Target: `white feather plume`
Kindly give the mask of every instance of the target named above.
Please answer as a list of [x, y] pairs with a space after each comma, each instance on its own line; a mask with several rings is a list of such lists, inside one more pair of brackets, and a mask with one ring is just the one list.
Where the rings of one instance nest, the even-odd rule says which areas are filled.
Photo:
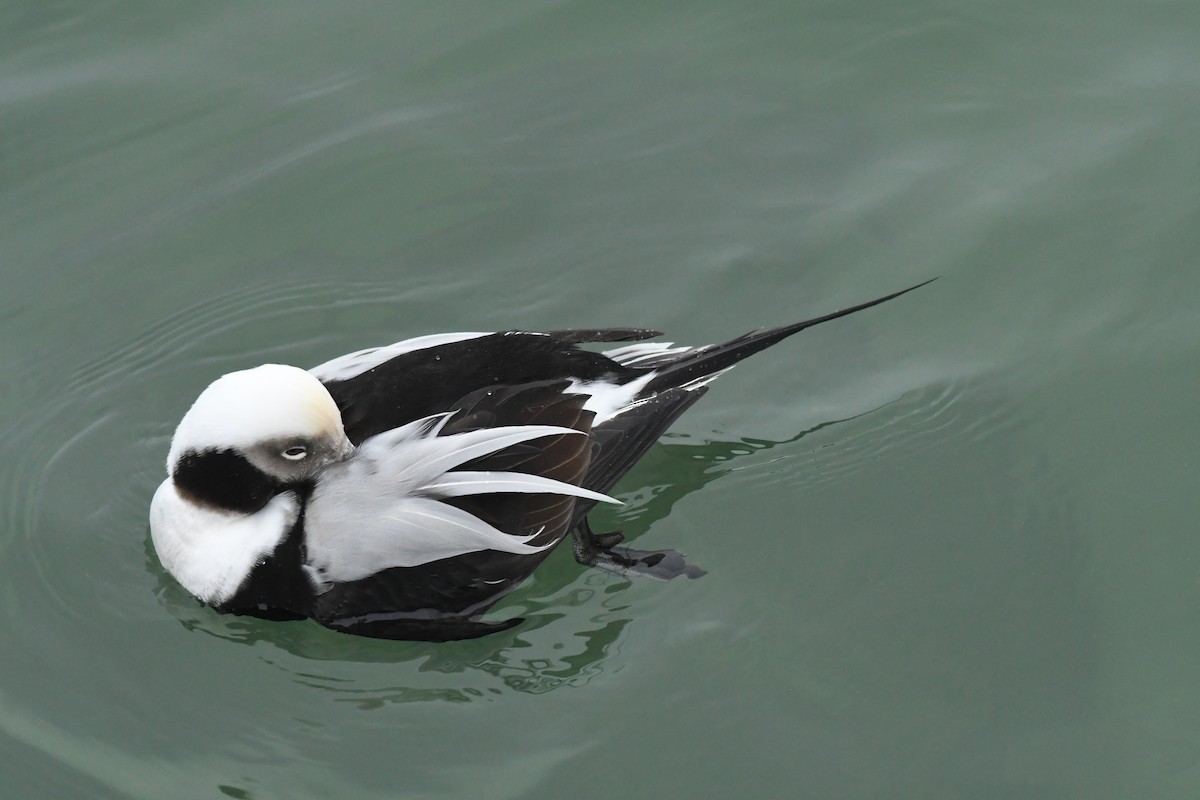
[[505, 533], [469, 513], [440, 501], [450, 497], [506, 492], [559, 494], [606, 502], [618, 502], [605, 495], [545, 477], [505, 471], [474, 471], [450, 472], [454, 467], [514, 445], [553, 435], [583, 435], [574, 429], [541, 425], [507, 426], [439, 436], [451, 414], [445, 413], [424, 418], [366, 440], [348, 461], [331, 466], [321, 476], [307, 508], [305, 525], [309, 563], [324, 582], [355, 581], [389, 567], [414, 566], [483, 549], [531, 555], [553, 544], [530, 545], [531, 536], [522, 537]]

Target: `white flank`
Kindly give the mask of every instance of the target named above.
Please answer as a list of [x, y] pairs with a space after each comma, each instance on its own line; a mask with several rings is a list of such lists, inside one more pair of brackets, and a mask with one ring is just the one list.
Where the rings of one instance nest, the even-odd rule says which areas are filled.
[[603, 381], [586, 382], [582, 381], [575, 381], [567, 388], [566, 393], [589, 395], [589, 399], [584, 404], [585, 409], [595, 413], [593, 427], [602, 424], [620, 413], [633, 407], [642, 401], [637, 399], [637, 395], [653, 378], [657, 373], [651, 372], [625, 384], [619, 384]]
[[450, 414], [436, 414], [366, 440], [349, 460], [331, 466], [322, 474], [307, 507], [305, 524], [309, 565], [327, 583], [357, 580], [387, 568], [416, 566], [452, 556], [486, 550], [523, 554], [537, 553], [554, 543], [538, 546], [527, 544], [532, 537], [513, 536], [497, 529], [468, 513], [440, 501], [444, 498], [495, 492], [549, 493], [615, 502], [611, 498], [562, 482], [521, 473], [493, 472], [446, 473], [460, 464], [516, 444], [548, 436], [581, 433], [572, 429], [552, 426], [509, 426], [438, 436]]
[[490, 332], [457, 332], [429, 335], [408, 339], [385, 346], [366, 349], [338, 357], [310, 369], [310, 373], [323, 382], [347, 380], [405, 353], [480, 337], [490, 335]]
[[153, 544], [162, 564], [183, 587], [205, 603], [218, 604], [229, 599], [259, 561], [269, 555], [283, 539], [294, 524], [299, 512], [299, 500], [290, 492], [275, 496], [260, 510], [253, 514], [219, 511], [198, 506], [180, 495], [169, 478], [161, 484], [153, 498], [150, 517]]

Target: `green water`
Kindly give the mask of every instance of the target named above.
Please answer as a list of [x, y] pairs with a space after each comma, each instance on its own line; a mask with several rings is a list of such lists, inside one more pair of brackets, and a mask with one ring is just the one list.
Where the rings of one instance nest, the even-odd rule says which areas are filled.
[[[0, 794], [5, 798], [1196, 798], [1200, 791], [1200, 568], [1196, 541], [1200, 373], [1200, 7], [1194, 3], [572, 2], [153, 3], [7, 1], [0, 10]], [[164, 576], [149, 547], [146, 513], [175, 423], [201, 388], [221, 372], [274, 360], [308, 366], [344, 352], [435, 331], [650, 325], [682, 343], [705, 343], [868, 299], [937, 275], [938, 282], [881, 308], [807, 332], [729, 373], [618, 488], [626, 507], [597, 516], [646, 547], [679, 547], [710, 572], [702, 581], [657, 584], [586, 571], [560, 551], [496, 611], [529, 622], [494, 638], [442, 645], [355, 640], [311, 625], [222, 618], [198, 606]]]

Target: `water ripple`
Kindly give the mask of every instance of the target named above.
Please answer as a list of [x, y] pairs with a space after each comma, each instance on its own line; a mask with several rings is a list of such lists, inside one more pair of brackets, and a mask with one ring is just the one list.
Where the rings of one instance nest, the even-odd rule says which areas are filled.
[[[409, 282], [399, 289], [394, 283], [350, 282], [339, 280], [301, 282], [244, 287], [211, 297], [179, 311], [149, 326], [127, 343], [78, 367], [64, 389], [66, 393], [78, 393], [96, 389], [119, 391], [124, 385], [120, 381], [176, 360], [191, 369], [196, 364], [194, 351], [205, 349], [202, 345], [220, 336], [233, 334], [248, 325], [264, 322], [301, 323], [307, 331], [314, 328], [307, 314], [317, 311], [327, 314], [338, 310], [380, 305], [400, 307], [429, 295], [453, 291], [454, 287], [436, 286], [429, 282]], [[249, 348], [240, 341], [237, 358], [252, 364], [257, 354], [274, 350], [284, 345], [295, 347], [297, 341], [284, 331], [275, 336], [275, 343]]]
[[[726, 468], [759, 485], [782, 483], [802, 487], [843, 480], [880, 460], [893, 457], [901, 450], [905, 456], [938, 449], [951, 440], [977, 441], [1000, 434], [1020, 423], [1013, 401], [995, 397], [981, 398], [989, 392], [975, 380], [964, 379], [914, 389], [893, 401], [854, 417], [826, 422], [781, 441], [745, 439], [740, 442], [756, 452], [781, 448], [782, 452]], [[815, 437], [819, 443], [806, 449], [789, 446], [809, 437]]]

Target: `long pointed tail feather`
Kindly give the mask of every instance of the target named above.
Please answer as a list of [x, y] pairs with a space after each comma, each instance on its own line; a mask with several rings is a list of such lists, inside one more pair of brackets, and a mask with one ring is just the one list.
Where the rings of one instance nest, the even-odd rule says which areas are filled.
[[703, 383], [703, 379], [731, 367], [742, 360], [808, 328], [874, 307], [926, 285], [937, 278], [933, 278], [921, 283], [877, 299], [797, 323], [768, 330], [751, 332], [724, 343], [697, 350], [684, 356], [659, 371], [642, 392], [643, 396], [698, 382]]

